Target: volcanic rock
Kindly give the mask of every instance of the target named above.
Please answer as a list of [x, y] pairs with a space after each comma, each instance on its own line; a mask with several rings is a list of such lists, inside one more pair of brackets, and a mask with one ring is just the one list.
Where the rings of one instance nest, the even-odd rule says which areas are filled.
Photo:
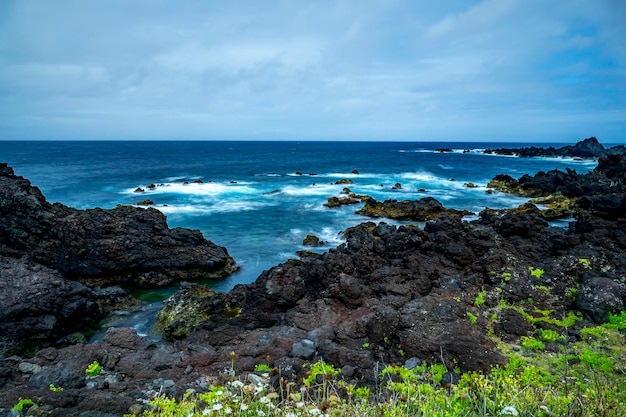
[[0, 167], [0, 252], [12, 252], [15, 256], [28, 255], [33, 261], [58, 271], [67, 278], [83, 281], [89, 285], [109, 285], [119, 283], [142, 285], [167, 285], [174, 281], [205, 278], [220, 278], [232, 273], [236, 268], [234, 261], [224, 249], [204, 239], [200, 231], [180, 228], [170, 229], [167, 225], [165, 216], [157, 210], [122, 206], [109, 210], [100, 209], [78, 210], [57, 203], [49, 204], [38, 188], [32, 186], [28, 180], [14, 175], [12, 168], [3, 163]]
[[438, 201], [431, 197], [427, 197], [417, 200], [406, 200], [402, 201], [392, 200], [388, 200], [380, 202], [372, 198], [366, 198], [364, 207], [355, 213], [370, 217], [382, 217], [399, 220], [423, 221], [436, 219], [446, 215], [458, 217], [474, 213], [464, 210], [447, 209]]

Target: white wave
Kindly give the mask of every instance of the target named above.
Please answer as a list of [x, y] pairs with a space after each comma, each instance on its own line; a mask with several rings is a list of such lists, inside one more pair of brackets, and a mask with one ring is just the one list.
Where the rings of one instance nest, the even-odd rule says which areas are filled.
[[351, 172], [349, 173], [342, 173], [333, 172], [329, 173], [321, 174], [320, 176], [332, 178], [338, 178], [342, 179], [343, 178], [347, 179], [370, 178], [377, 178], [386, 176], [387, 175], [372, 173], [360, 173], [356, 174]]
[[427, 172], [408, 172], [406, 173], [402, 173], [397, 176], [400, 178], [413, 180], [424, 181], [445, 181], [445, 179], [436, 176], [431, 173]]
[[260, 177], [280, 177], [284, 176], [282, 174], [274, 173], [262, 173], [258, 174], [255, 174], [255, 176]]
[[341, 233], [329, 227], [324, 227], [320, 233], [316, 234], [320, 239], [322, 241], [326, 244], [333, 245], [337, 245], [345, 241]]
[[162, 193], [202, 196], [210, 196], [226, 194], [257, 194], [258, 192], [255, 188], [250, 186], [252, 183], [248, 182], [236, 183], [228, 183], [208, 182], [206, 183], [170, 183], [160, 184], [153, 188], [147, 188], [143, 186], [138, 187], [144, 190], [142, 193], [135, 193], [135, 188], [126, 189], [121, 193], [128, 194], [164, 194]]
[[325, 196], [332, 195], [337, 189], [340, 185], [328, 184], [314, 184], [316, 185], [305, 186], [301, 187], [291, 186], [284, 187], [282, 191], [286, 194], [292, 196]]
[[209, 205], [197, 204], [154, 205], [153, 207], [161, 211], [165, 214], [176, 214], [199, 215], [206, 215], [214, 213], [239, 212], [246, 211], [258, 210], [262, 208], [275, 205], [264, 202], [257, 202], [238, 200], [234, 200], [230, 201], [221, 201], [218, 203]]

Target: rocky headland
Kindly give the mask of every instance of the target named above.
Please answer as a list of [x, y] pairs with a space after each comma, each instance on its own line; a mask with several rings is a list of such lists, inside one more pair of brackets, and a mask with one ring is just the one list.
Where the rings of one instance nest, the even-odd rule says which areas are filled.
[[579, 142], [574, 145], [569, 145], [558, 148], [551, 147], [545, 148], [535, 146], [520, 148], [509, 148], [487, 149], [482, 152], [489, 154], [508, 155], [514, 155], [522, 157], [564, 157], [590, 159], [596, 159], [608, 155], [619, 154], [623, 155], [626, 154], [626, 146], [622, 145], [618, 145], [607, 149], [600, 143], [596, 137], [590, 137]]
[[37, 187], [32, 186], [27, 179], [15, 175], [12, 168], [2, 162], [0, 171], [0, 358], [40, 346], [49, 345], [96, 322], [113, 309], [136, 306], [138, 302], [130, 297], [128, 292], [120, 287], [151, 287], [169, 285], [177, 281], [225, 277], [236, 269], [235, 263], [225, 249], [206, 240], [199, 231], [180, 228], [170, 229], [163, 214], [156, 210], [130, 207], [120, 207], [110, 210], [97, 209], [79, 210], [57, 203], [50, 204]]
[[[568, 228], [551, 227], [537, 209], [498, 211], [486, 209], [471, 223], [430, 200], [415, 204], [435, 207], [439, 213], [422, 227], [366, 222], [344, 231], [346, 242], [322, 254], [290, 260], [263, 272], [254, 283], [237, 286], [228, 293], [215, 293], [198, 284], [186, 284], [166, 302], [158, 318], [166, 340], [158, 343], [140, 337], [131, 329], [109, 329], [101, 343], [42, 348], [32, 356], [7, 356], [0, 363], [0, 411], [8, 409], [19, 397], [31, 398], [52, 415], [88, 415], [95, 411], [119, 415], [141, 411], [143, 399], [158, 392], [179, 396], [188, 389], [206, 390], [233, 366], [238, 375], [252, 375], [256, 364], [266, 364], [280, 371], [280, 378], [296, 380], [304, 375], [303, 364], [323, 358], [342, 370], [342, 377], [360, 384], [376, 384], [378, 370], [386, 364], [443, 363], [449, 371], [443, 381], [454, 382], [452, 369], [484, 371], [507, 360], [493, 336], [515, 347], [522, 337], [552, 331], [567, 339], [577, 339], [581, 326], [605, 322], [609, 313], [622, 311], [626, 302], [626, 174], [624, 154], [602, 155], [596, 168], [588, 174], [554, 171], [516, 179], [500, 176], [498, 190], [540, 198], [559, 194], [571, 200], [572, 221]], [[45, 230], [59, 242], [59, 234], [36, 224], [51, 225], [46, 212], [59, 219], [35, 187], [9, 172], [2, 180], [23, 185], [3, 194], [0, 208], [11, 202], [12, 223], [2, 220], [2, 285], [14, 287], [25, 278], [12, 282], [5, 269], [20, 269], [20, 276], [40, 280], [22, 284], [35, 292], [49, 282], [62, 289], [69, 317], [80, 317], [95, 304], [68, 301], [104, 290], [89, 286], [91, 277], [100, 285], [104, 273], [84, 274], [92, 268], [64, 260], [66, 256], [76, 260], [75, 245], [55, 257], [45, 256], [45, 244], [29, 235]], [[95, 360], [103, 367], [98, 377], [85, 377], [85, 368]], [[47, 313], [42, 312], [30, 321], [41, 328], [46, 328]], [[133, 269], [135, 282], [151, 270]], [[170, 270], [163, 261], [153, 268], [159, 273]], [[14, 297], [7, 296], [2, 302], [3, 312]], [[63, 392], [50, 392], [50, 384], [64, 388]], [[554, 341], [545, 347], [556, 351], [560, 347]], [[79, 265], [72, 269], [57, 269], [58, 265]], [[27, 302], [35, 303], [44, 296], [35, 296]], [[197, 265], [183, 271], [197, 271]]]

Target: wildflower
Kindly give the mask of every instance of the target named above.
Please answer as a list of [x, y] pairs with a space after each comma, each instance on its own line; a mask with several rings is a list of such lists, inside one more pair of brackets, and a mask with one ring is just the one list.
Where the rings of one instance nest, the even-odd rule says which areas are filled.
[[228, 407], [224, 409], [224, 413], [228, 415], [232, 414], [233, 412], [232, 408]]
[[234, 388], [240, 389], [241, 388], [244, 386], [244, 383], [239, 380], [236, 380], [230, 383], [230, 385]]
[[245, 411], [249, 409], [247, 408], [249, 408], [247, 404], [243, 404], [243, 402], [240, 407], [241, 412], [242, 411]]
[[319, 415], [321, 414], [321, 410], [320, 410], [317, 408], [313, 408], [309, 410], [309, 414], [314, 416]]
[[270, 399], [268, 397], [264, 396], [259, 399], [259, 402], [263, 404], [266, 404], [270, 402]]
[[209, 409], [207, 408], [203, 410], [202, 413], [203, 416], [207, 416], [211, 414], [213, 412]]
[[265, 412], [261, 410], [257, 410], [257, 415], [260, 417], [265, 417], [266, 415], [266, 413]]
[[519, 412], [517, 410], [514, 406], [505, 406], [500, 413], [500, 415], [519, 416]]
[[212, 406], [212, 410], [217, 411], [221, 410], [223, 407], [223, 405], [219, 403], [217, 403]]
[[219, 390], [215, 392], [216, 397], [217, 396], [220, 396], [224, 394], [224, 391], [223, 390]]

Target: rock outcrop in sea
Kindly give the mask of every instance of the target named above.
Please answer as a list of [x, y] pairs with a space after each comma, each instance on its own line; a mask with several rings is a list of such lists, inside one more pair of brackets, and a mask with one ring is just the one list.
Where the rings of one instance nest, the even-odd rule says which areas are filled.
[[[253, 284], [239, 285], [227, 293], [217, 293], [189, 284], [168, 300], [162, 314], [167, 342], [151, 342], [129, 329], [109, 329], [102, 343], [43, 349], [30, 358], [13, 356], [0, 362], [0, 408], [14, 403], [18, 397], [34, 399], [54, 415], [68, 415], [93, 410], [120, 415], [141, 406], [137, 400], [159, 391], [179, 397], [188, 389], [207, 390], [217, 374], [232, 366], [239, 375], [246, 375], [261, 363], [280, 369], [280, 378], [296, 379], [304, 374], [303, 364], [323, 358], [343, 371], [342, 378], [370, 386], [377, 382], [377, 369], [387, 364], [441, 363], [448, 369], [484, 371], [507, 360], [490, 337], [491, 333], [508, 343], [518, 344], [521, 336], [538, 336], [550, 329], [565, 338], [578, 338], [581, 326], [604, 322], [609, 314], [623, 310], [626, 304], [626, 257], [625, 156], [611, 154], [600, 158], [597, 168], [589, 174], [551, 172], [511, 181], [511, 192], [520, 188], [535, 197], [559, 193], [573, 199], [575, 220], [566, 228], [553, 227], [534, 210], [501, 211], [483, 210], [476, 221], [464, 221], [458, 216], [442, 213], [422, 227], [366, 222], [344, 231], [346, 242], [320, 255], [292, 259], [263, 272]], [[104, 370], [100, 377], [88, 380], [84, 374], [85, 366], [97, 360]], [[76, 294], [87, 289], [72, 282], [65, 291]], [[63, 392], [50, 396], [49, 384], [65, 387]], [[47, 280], [59, 279], [59, 273], [45, 269]], [[546, 342], [546, 351], [560, 349], [555, 342]], [[448, 372], [443, 380], [453, 382], [456, 374]], [[76, 305], [77, 311], [91, 307]]]
[[616, 154], [622, 155], [626, 154], [626, 147], [623, 145], [618, 145], [607, 149], [600, 143], [596, 137], [590, 137], [579, 142], [574, 145], [569, 145], [558, 148], [550, 147], [546, 148], [531, 146], [532, 147], [516, 148], [486, 149], [483, 153], [505, 155], [514, 155], [522, 157], [565, 157], [591, 159], [596, 159], [604, 156]]

